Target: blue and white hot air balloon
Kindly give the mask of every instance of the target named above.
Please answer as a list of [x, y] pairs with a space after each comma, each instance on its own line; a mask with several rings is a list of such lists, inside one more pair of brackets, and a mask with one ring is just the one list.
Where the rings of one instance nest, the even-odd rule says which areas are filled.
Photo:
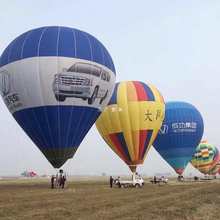
[[96, 38], [85, 32], [73, 28], [54, 26], [48, 26], [31, 30], [17, 37], [4, 51], [0, 58], [0, 89], [3, 99], [9, 110], [19, 124], [55, 168], [61, 167], [67, 159], [72, 158], [83, 139], [110, 99], [114, 88], [115, 78], [115, 69], [111, 57], [105, 47]]
[[165, 118], [163, 124], [153, 145], [160, 155], [173, 167], [177, 174], [182, 175], [185, 168], [189, 162], [191, 160], [196, 148], [200, 141], [202, 137], [204, 128], [203, 121], [202, 117], [199, 111], [192, 105], [188, 103], [184, 102], [167, 102], [165, 106]]

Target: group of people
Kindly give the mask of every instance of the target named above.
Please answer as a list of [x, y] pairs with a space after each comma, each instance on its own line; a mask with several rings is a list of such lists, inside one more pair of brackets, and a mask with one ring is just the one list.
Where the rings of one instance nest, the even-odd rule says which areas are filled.
[[62, 188], [62, 190], [65, 186], [66, 178], [66, 174], [64, 174], [63, 170], [59, 170], [59, 174], [58, 172], [55, 177], [55, 175], [52, 175], [51, 180], [51, 187], [52, 189], [57, 188]]
[[177, 179], [179, 181], [184, 181], [184, 177], [181, 175], [179, 175]]

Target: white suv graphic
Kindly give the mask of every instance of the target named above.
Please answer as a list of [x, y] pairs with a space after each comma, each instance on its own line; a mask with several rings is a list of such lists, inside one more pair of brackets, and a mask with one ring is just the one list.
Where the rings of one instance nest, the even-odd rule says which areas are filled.
[[3, 97], [9, 94], [10, 92], [10, 74], [5, 70], [4, 70], [0, 72], [0, 90], [1, 94]]
[[53, 90], [57, 101], [64, 101], [68, 97], [82, 98], [84, 100], [88, 100], [88, 104], [93, 104], [96, 98], [100, 98], [100, 105], [107, 96], [108, 92], [108, 86], [110, 79], [110, 74], [102, 68], [98, 66], [93, 64], [83, 63], [79, 62], [74, 64], [68, 69], [63, 69], [62, 73], [56, 74], [53, 83]]

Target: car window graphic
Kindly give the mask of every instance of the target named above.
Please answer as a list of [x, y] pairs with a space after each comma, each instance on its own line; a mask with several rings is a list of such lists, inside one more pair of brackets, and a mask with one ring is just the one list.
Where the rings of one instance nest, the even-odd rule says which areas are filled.
[[90, 64], [81, 63], [77, 63], [75, 64], [68, 69], [67, 72], [75, 72], [88, 74], [93, 75], [99, 77], [100, 77], [101, 72], [101, 68], [97, 66]]

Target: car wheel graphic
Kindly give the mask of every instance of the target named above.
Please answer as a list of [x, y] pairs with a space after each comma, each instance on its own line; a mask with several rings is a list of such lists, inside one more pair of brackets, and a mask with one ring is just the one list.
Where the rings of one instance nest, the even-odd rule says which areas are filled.
[[104, 96], [104, 97], [101, 98], [99, 103], [102, 104], [102, 102], [106, 99], [108, 92], [108, 90], [107, 90]]
[[95, 88], [91, 97], [89, 98], [88, 99], [88, 103], [89, 105], [93, 104], [98, 94], [98, 89], [100, 88], [96, 87]]
[[57, 95], [56, 93], [55, 97], [57, 101], [61, 102], [65, 101], [66, 97], [62, 95]]

